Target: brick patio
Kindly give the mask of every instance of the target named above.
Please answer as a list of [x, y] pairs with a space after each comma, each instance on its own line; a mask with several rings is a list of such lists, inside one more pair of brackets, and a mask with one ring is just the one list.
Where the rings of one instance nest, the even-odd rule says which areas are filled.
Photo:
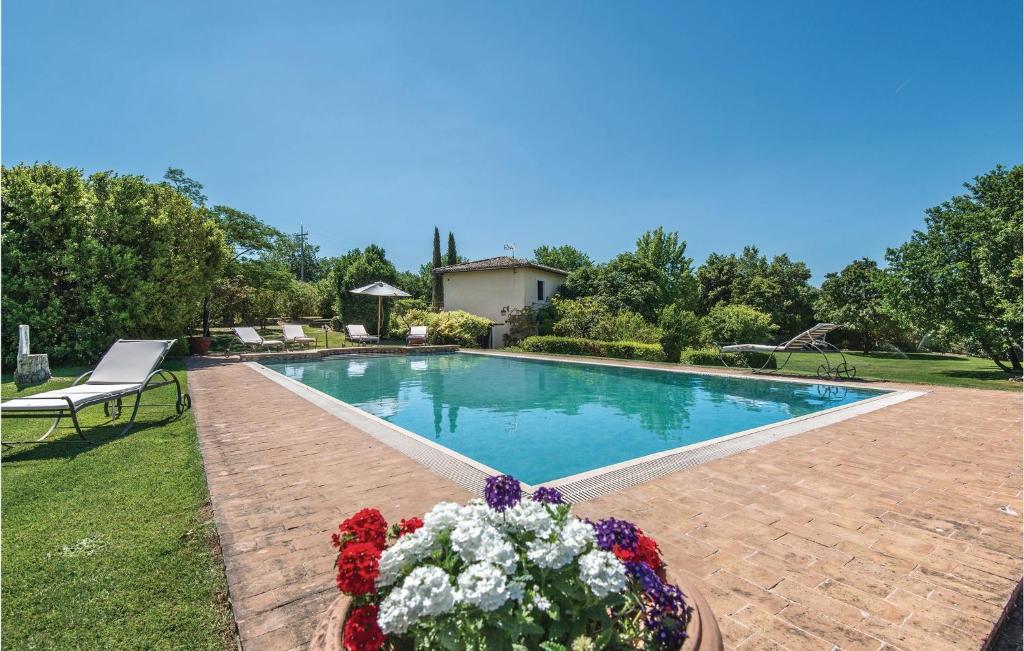
[[[712, 604], [728, 648], [853, 649], [981, 648], [1021, 576], [1021, 516], [1000, 511], [1006, 505], [1021, 514], [1021, 397], [1020, 393], [912, 387], [929, 391], [928, 395], [614, 493], [577, 506], [578, 514], [629, 518], [658, 539], [670, 566], [694, 579]], [[240, 364], [196, 364], [189, 373], [200, 442], [225, 560], [232, 603], [244, 649], [301, 649], [312, 634], [318, 617], [336, 594], [329, 534], [338, 521], [364, 506], [377, 506], [389, 520], [423, 512], [438, 500], [466, 500], [468, 492]]]

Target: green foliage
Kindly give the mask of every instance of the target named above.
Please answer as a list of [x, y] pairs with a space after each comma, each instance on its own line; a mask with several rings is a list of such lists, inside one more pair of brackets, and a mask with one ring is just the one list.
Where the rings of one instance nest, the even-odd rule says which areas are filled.
[[508, 327], [509, 331], [503, 335], [503, 346], [511, 346], [516, 345], [527, 337], [540, 335], [540, 310], [530, 306], [526, 306], [521, 309], [513, 309], [508, 314], [505, 322]]
[[[886, 253], [890, 274], [887, 284], [887, 294], [894, 305], [922, 327], [973, 340], [995, 363], [1008, 372], [1021, 374], [1022, 270], [1022, 169], [1019, 165], [1008, 170], [1000, 166], [964, 185], [970, 192], [926, 210], [925, 231], [916, 231], [908, 242]], [[1003, 363], [1008, 357], [1010, 366]]]
[[457, 252], [455, 239], [453, 233], [448, 232], [447, 251], [445, 262], [446, 265], [454, 265], [459, 263], [459, 256]]
[[592, 266], [592, 261], [586, 254], [570, 245], [552, 246], [543, 245], [536, 248], [533, 253], [533, 258], [536, 263], [571, 272], [579, 268]]
[[415, 325], [426, 325], [430, 330], [437, 317], [437, 313], [430, 308], [427, 302], [421, 299], [410, 298], [395, 301], [390, 316], [388, 327], [388, 336], [393, 339], [403, 339], [408, 333], [410, 328]]
[[433, 324], [429, 324], [428, 338], [431, 344], [452, 344], [470, 348], [479, 347], [478, 340], [489, 333], [491, 323], [489, 319], [468, 313], [464, 311], [459, 310], [455, 311], [445, 311], [437, 313]]
[[432, 274], [429, 264], [423, 264], [418, 272], [408, 271], [399, 271], [396, 277], [396, 286], [410, 294], [413, 298], [423, 300], [429, 303], [432, 295]]
[[251, 316], [253, 321], [258, 323], [265, 328], [268, 322], [272, 317], [279, 316], [283, 310], [283, 304], [284, 294], [280, 289], [268, 288], [256, 288], [253, 295], [251, 310]]
[[638, 313], [651, 323], [655, 320], [664, 300], [663, 288], [666, 281], [663, 271], [632, 253], [623, 253], [607, 264], [580, 268], [570, 273], [559, 292], [562, 297], [571, 299], [585, 297], [593, 297], [606, 305], [611, 312], [630, 310]]
[[319, 296], [316, 284], [294, 280], [282, 294], [281, 298], [282, 302], [281, 308], [284, 314], [292, 319], [296, 319], [306, 316], [315, 316], [319, 306]]
[[443, 266], [441, 254], [440, 234], [438, 228], [435, 226], [433, 238], [433, 246], [431, 278], [431, 285], [432, 289], [431, 296], [432, 303], [435, 310], [440, 310], [443, 306], [443, 277], [439, 274], [434, 274], [432, 270]]
[[[339, 309], [338, 319], [341, 324], [362, 324], [371, 333], [376, 333], [378, 302], [377, 297], [353, 294], [350, 291], [379, 280], [392, 284], [396, 283], [397, 273], [393, 264], [387, 260], [385, 249], [372, 244], [362, 250], [354, 249], [337, 259], [332, 273], [334, 280]], [[382, 303], [381, 323], [385, 325], [389, 323], [389, 316], [393, 300], [385, 298]]]
[[697, 283], [693, 273], [692, 259], [685, 256], [687, 243], [680, 239], [678, 232], [667, 232], [660, 226], [656, 229], [645, 232], [636, 242], [636, 256], [662, 271], [663, 276], [661, 306], [679, 303], [693, 310], [697, 303]]
[[2, 170], [2, 221], [4, 262], [2, 272], [2, 345], [5, 365], [13, 364], [17, 348], [17, 324], [31, 325], [34, 350], [50, 354], [51, 363], [92, 362], [117, 338], [172, 338], [182, 336], [228, 256], [222, 232], [207, 215], [169, 185], [151, 183], [142, 177], [99, 173], [85, 179], [78, 169], [63, 169], [51, 164], [20, 165]]
[[553, 336], [536, 336], [523, 339], [518, 348], [527, 352], [533, 352], [572, 355], [580, 355], [652, 361], [665, 361], [665, 354], [659, 344], [645, 343], [629, 341], [602, 341], [580, 338]]
[[779, 328], [773, 323], [770, 315], [746, 305], [720, 305], [715, 307], [700, 320], [705, 340], [721, 344], [738, 343], [761, 343], [771, 338]]
[[603, 318], [597, 321], [591, 330], [591, 338], [606, 341], [632, 341], [644, 343], [660, 343], [663, 333], [660, 328], [647, 322], [638, 314], [626, 309], [615, 314]]
[[754, 246], [747, 246], [740, 256], [713, 253], [697, 271], [699, 302], [699, 312], [705, 314], [717, 305], [728, 304], [748, 305], [771, 315], [773, 322], [780, 326], [782, 336], [792, 336], [811, 326], [814, 319], [813, 306], [816, 290], [808, 284], [811, 274], [805, 263], [791, 261], [786, 254], [775, 256], [770, 262]]
[[[702, 348], [700, 349], [686, 349], [680, 352], [679, 362], [685, 365], [708, 366], [723, 366], [722, 359], [730, 367], [744, 367], [743, 361], [738, 353], [720, 353], [714, 348]], [[777, 361], [774, 356], [759, 352], [743, 353], [748, 364], [753, 368], [760, 368], [768, 361], [766, 368], [773, 369], [777, 367]]]
[[880, 338], [891, 335], [897, 330], [896, 321], [888, 309], [884, 299], [885, 273], [879, 269], [877, 263], [865, 257], [851, 263], [838, 273], [827, 273], [815, 304], [815, 310], [819, 318], [858, 332], [864, 352], [871, 352]]
[[321, 317], [328, 318], [332, 317], [336, 315], [337, 296], [335, 290], [335, 281], [333, 275], [333, 266], [326, 275], [315, 282], [316, 300], [316, 309], [315, 314]]
[[689, 348], [699, 345], [702, 339], [702, 329], [700, 320], [695, 313], [687, 309], [681, 304], [673, 304], [662, 310], [659, 321], [662, 332], [661, 344], [669, 361], [679, 361], [680, 352], [685, 348]]
[[555, 315], [555, 321], [553, 325], [553, 331], [556, 336], [588, 339], [592, 338], [594, 326], [601, 320], [611, 318], [612, 312], [605, 303], [593, 296], [586, 296], [576, 299], [568, 299], [556, 297], [552, 298], [550, 303]]

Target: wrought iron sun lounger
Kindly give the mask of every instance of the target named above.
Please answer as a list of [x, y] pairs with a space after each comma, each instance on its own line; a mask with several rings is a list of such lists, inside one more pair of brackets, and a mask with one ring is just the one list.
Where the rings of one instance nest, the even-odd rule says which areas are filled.
[[[179, 415], [192, 406], [190, 396], [182, 391], [181, 385], [174, 374], [159, 368], [175, 340], [118, 340], [107, 352], [94, 369], [78, 377], [69, 387], [52, 390], [0, 403], [0, 418], [54, 418], [53, 424], [40, 439], [29, 441], [2, 441], [4, 447], [16, 444], [42, 442], [55, 430], [62, 417], [68, 416], [82, 442], [91, 443], [84, 434], [77, 415], [83, 408], [102, 403], [106, 415], [113, 421], [121, 416], [124, 398], [135, 396], [135, 401], [130, 419], [121, 432], [122, 436], [130, 430], [141, 406], [143, 392], [172, 384], [176, 387], [175, 411]], [[169, 404], [153, 403], [145, 407], [172, 406]]]
[[[837, 328], [837, 324], [819, 323], [789, 340], [778, 345], [744, 344], [720, 345], [716, 343], [723, 366], [729, 367], [723, 353], [736, 353], [743, 364], [754, 373], [777, 373], [785, 367], [794, 352], [807, 351], [815, 351], [821, 354], [825, 361], [817, 369], [818, 379], [853, 379], [856, 374], [856, 368], [849, 364], [842, 351], [825, 339], [826, 335]], [[753, 352], [766, 353], [767, 357], [763, 364], [756, 368], [750, 364], [745, 353]], [[767, 368], [774, 356], [780, 353], [788, 353], [782, 364], [773, 369]], [[833, 364], [827, 353], [838, 354], [841, 358], [841, 362]]]

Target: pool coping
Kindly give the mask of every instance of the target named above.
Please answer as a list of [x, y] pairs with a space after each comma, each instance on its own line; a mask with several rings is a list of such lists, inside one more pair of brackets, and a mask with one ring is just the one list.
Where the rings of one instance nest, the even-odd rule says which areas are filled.
[[[929, 392], [904, 389], [868, 389], [884, 392], [878, 396], [659, 452], [545, 482], [544, 486], [557, 487], [571, 504], [585, 501], [716, 459], [751, 450], [769, 443], [846, 420], [924, 395]], [[486, 477], [502, 474], [495, 469], [287, 376], [257, 362], [248, 361], [242, 363], [265, 377], [420, 463], [440, 475], [482, 496]], [[610, 366], [676, 373], [722, 376], [755, 381], [781, 381], [812, 385], [819, 384], [860, 389], [866, 388], [856, 384], [787, 377], [756, 377], [734, 373], [703, 372], [640, 364], [618, 364], [613, 361], [585, 359], [571, 360], [524, 354], [459, 351], [460, 353], [601, 366]], [[522, 483], [524, 490], [531, 492], [540, 486]]]

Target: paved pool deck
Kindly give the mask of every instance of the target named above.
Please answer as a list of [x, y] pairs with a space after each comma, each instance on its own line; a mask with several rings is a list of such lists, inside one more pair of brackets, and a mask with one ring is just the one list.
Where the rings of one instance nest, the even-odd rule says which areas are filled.
[[[578, 515], [627, 518], [658, 539], [668, 564], [695, 582], [715, 611], [727, 648], [848, 649], [981, 648], [1022, 576], [1022, 422], [1021, 393], [885, 384], [925, 391], [927, 395], [621, 490], [575, 506]], [[377, 506], [389, 520], [421, 514], [439, 500], [462, 501], [472, 496], [462, 488], [240, 363], [191, 363], [188, 377], [215, 518], [225, 559], [230, 596], [244, 650], [305, 648], [321, 614], [336, 595], [330, 534], [340, 520], [365, 506]]]

